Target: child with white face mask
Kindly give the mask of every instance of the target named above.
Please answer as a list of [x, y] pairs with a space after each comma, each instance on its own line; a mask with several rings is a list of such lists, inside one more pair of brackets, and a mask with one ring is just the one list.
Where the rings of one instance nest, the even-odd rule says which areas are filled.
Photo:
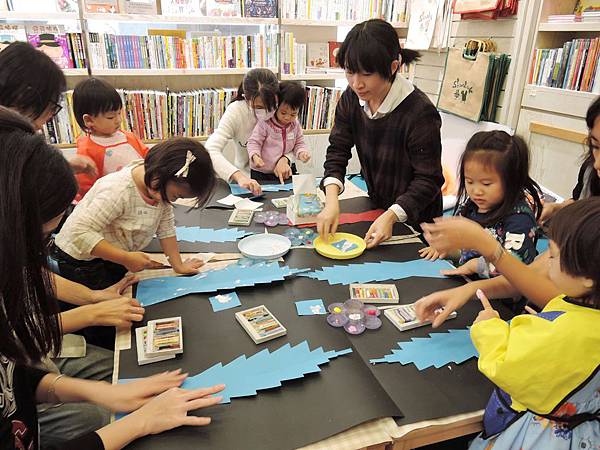
[[[207, 141], [205, 147], [210, 153], [215, 171], [219, 177], [229, 182], [233, 182], [251, 191], [258, 196], [261, 192], [260, 184], [249, 177], [250, 169], [247, 148], [247, 142], [258, 120], [265, 121], [270, 119], [274, 114], [277, 107], [277, 97], [279, 89], [279, 83], [275, 74], [267, 69], [252, 69], [245, 76], [238, 90], [237, 95], [227, 108], [214, 132]], [[229, 161], [223, 154], [224, 149], [230, 141], [234, 142], [234, 150], [233, 161]]]

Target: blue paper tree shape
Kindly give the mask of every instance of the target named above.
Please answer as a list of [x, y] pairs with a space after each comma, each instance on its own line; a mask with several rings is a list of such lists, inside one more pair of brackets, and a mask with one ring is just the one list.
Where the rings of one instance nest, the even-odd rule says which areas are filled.
[[177, 239], [180, 241], [195, 242], [202, 242], [206, 243], [215, 242], [234, 242], [237, 240], [253, 233], [236, 228], [214, 229], [210, 228], [190, 227], [181, 226], [176, 228]]
[[369, 282], [389, 280], [397, 280], [415, 276], [435, 278], [445, 278], [439, 271], [454, 268], [451, 264], [443, 260], [429, 261], [421, 259], [404, 262], [392, 262], [386, 261], [375, 263], [370, 262], [358, 264], [340, 265], [336, 265], [312, 272], [300, 275], [307, 277], [323, 281], [327, 281], [331, 284], [369, 283]]
[[[270, 192], [289, 191], [293, 189], [293, 183], [287, 183], [285, 184], [273, 184], [261, 185], [262, 191], [265, 192]], [[243, 188], [236, 184], [229, 184], [232, 195], [238, 195], [247, 194], [251, 192], [247, 189]]]
[[286, 266], [280, 267], [277, 262], [258, 264], [248, 267], [233, 264], [222, 269], [205, 272], [189, 277], [177, 277], [173, 276], [156, 278], [144, 280], [138, 283], [136, 297], [143, 306], [148, 306], [190, 294], [215, 292], [220, 290], [251, 286], [268, 283], [275, 281], [282, 281], [286, 277], [308, 270], [309, 269], [292, 269]]
[[473, 344], [470, 338], [469, 329], [465, 329], [457, 330], [453, 329], [446, 333], [429, 333], [430, 337], [420, 338], [414, 338], [409, 342], [397, 342], [401, 349], [392, 349], [392, 354], [387, 355], [382, 358], [369, 360], [372, 364], [383, 363], [393, 363], [397, 362], [403, 365], [413, 363], [420, 370], [433, 366], [439, 368], [451, 362], [459, 364], [473, 357], [477, 357], [478, 353]]

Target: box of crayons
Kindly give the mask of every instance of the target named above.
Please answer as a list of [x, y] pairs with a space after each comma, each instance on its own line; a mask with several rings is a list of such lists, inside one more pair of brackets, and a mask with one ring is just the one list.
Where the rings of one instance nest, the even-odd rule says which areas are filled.
[[147, 327], [139, 327], [135, 329], [136, 339], [136, 346], [138, 362], [138, 365], [143, 365], [175, 358], [176, 354], [170, 354], [160, 355], [155, 357], [151, 357], [147, 356], [146, 352], [147, 344]]
[[148, 321], [147, 326], [147, 334], [146, 357], [152, 357], [167, 355], [175, 355], [183, 352], [183, 338], [181, 317], [168, 318]]
[[[414, 304], [401, 305], [390, 307], [384, 311], [385, 316], [401, 331], [405, 331], [431, 324], [431, 321], [424, 321], [422, 322], [417, 319], [415, 309]], [[454, 310], [448, 317], [448, 319], [454, 319], [457, 315]]]
[[374, 304], [378, 303], [387, 304], [394, 304], [399, 302], [399, 295], [396, 286], [392, 284], [350, 284], [350, 298], [353, 299], [362, 301], [364, 303], [370, 303]]
[[235, 316], [238, 321], [250, 336], [256, 344], [258, 344], [287, 334], [287, 330], [271, 313], [264, 305], [262, 305], [242, 311], [235, 314]]

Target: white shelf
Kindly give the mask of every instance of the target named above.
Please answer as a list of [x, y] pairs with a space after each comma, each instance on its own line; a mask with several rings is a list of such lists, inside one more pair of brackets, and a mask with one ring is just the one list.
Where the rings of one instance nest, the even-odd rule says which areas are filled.
[[308, 81], [313, 80], [330, 80], [345, 79], [345, 75], [344, 71], [339, 73], [317, 73], [295, 74], [281, 74], [281, 80], [304, 80]]
[[[353, 26], [364, 21], [365, 20], [349, 21], [344, 20], [338, 21], [312, 20], [305, 19], [281, 19], [281, 25], [303, 26], [318, 27], [326, 27]], [[393, 28], [408, 28], [408, 24], [403, 22], [392, 23]]]
[[88, 20], [128, 22], [158, 23], [193, 24], [226, 25], [237, 25], [241, 26], [248, 25], [266, 25], [270, 24], [274, 25], [278, 24], [278, 18], [257, 18], [235, 17], [190, 16], [171, 16], [157, 15], [135, 14], [111, 14], [85, 13], [84, 18]]
[[[92, 74], [102, 76], [179, 76], [190, 75], [203, 76], [226, 75], [242, 75], [247, 73], [252, 68], [236, 68], [234, 69], [92, 69]], [[275, 68], [269, 68], [272, 72], [277, 73], [279, 69]]]
[[43, 21], [66, 20], [78, 20], [79, 18], [78, 13], [69, 13], [47, 12], [32, 13], [13, 11], [0, 11], [0, 19], [12, 20], [25, 21]]
[[578, 117], [585, 118], [588, 107], [594, 101], [598, 94], [588, 92], [584, 92], [562, 89], [545, 87], [534, 85], [527, 85], [523, 94], [522, 103], [522, 107]]
[[87, 76], [88, 74], [88, 70], [86, 69], [76, 68], [78, 69], [63, 69], [63, 73], [67, 76]]
[[600, 31], [600, 22], [575, 22], [573, 23], [541, 23], [539, 27], [539, 32], [596, 32]]

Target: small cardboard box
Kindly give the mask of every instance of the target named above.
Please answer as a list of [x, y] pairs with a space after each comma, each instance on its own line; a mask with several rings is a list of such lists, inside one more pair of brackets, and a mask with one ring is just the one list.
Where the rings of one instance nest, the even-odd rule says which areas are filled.
[[315, 223], [318, 215], [323, 208], [323, 203], [317, 191], [315, 176], [309, 174], [293, 175], [293, 195], [288, 199], [286, 213], [289, 220], [293, 225], [298, 225], [311, 223]]

